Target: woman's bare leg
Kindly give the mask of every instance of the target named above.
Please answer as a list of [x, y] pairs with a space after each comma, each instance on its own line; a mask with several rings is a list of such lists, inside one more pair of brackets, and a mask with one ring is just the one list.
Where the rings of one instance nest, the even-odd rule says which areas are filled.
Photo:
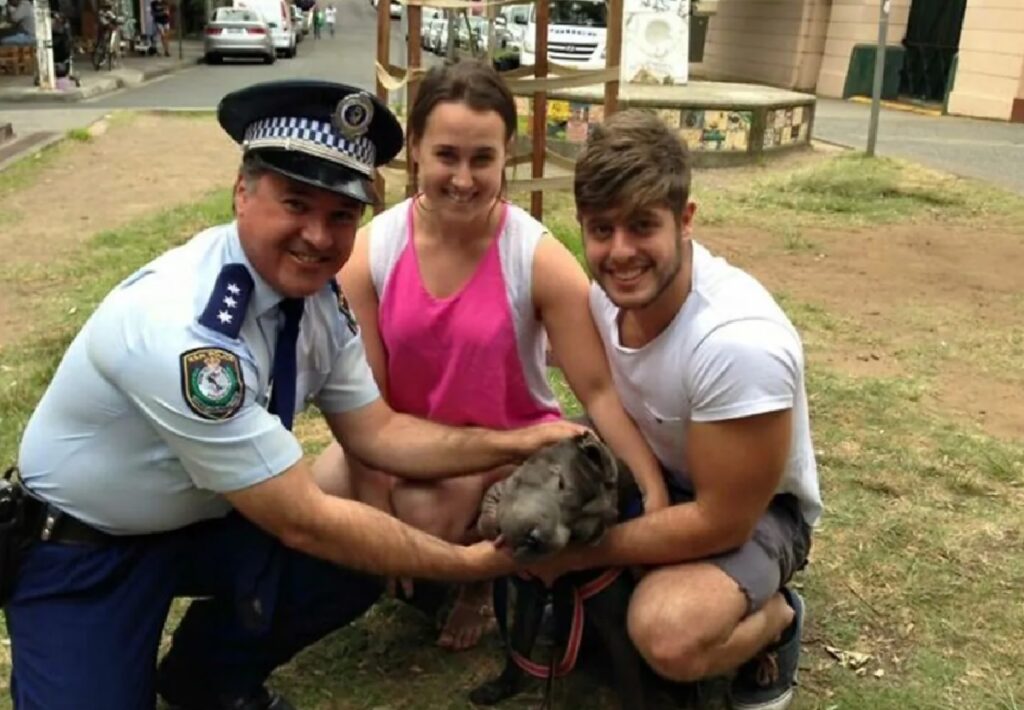
[[[469, 543], [479, 539], [473, 526], [478, 515], [482, 495], [491, 484], [507, 475], [508, 471], [497, 471], [427, 484], [398, 480], [392, 492], [396, 515], [405, 522], [451, 542]], [[455, 603], [440, 633], [438, 645], [453, 650], [463, 650], [475, 646], [483, 635], [493, 629], [495, 625], [492, 603], [492, 586], [490, 582], [463, 584], [459, 589]]]

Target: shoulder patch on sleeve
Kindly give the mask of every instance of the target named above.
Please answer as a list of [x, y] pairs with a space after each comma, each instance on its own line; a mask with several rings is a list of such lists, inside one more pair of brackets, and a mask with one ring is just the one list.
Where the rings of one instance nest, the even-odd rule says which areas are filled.
[[225, 264], [219, 273], [210, 297], [198, 321], [202, 325], [231, 338], [237, 339], [244, 321], [248, 304], [254, 288], [254, 282], [247, 268], [241, 263]]
[[240, 360], [234, 353], [220, 348], [193, 348], [180, 356], [183, 396], [190, 409], [204, 419], [221, 420], [230, 418], [240, 409], [244, 401], [245, 390]]
[[330, 286], [337, 299], [338, 307], [339, 312], [345, 321], [351, 333], [354, 335], [358, 334], [358, 325], [345, 296], [335, 278], [330, 281]]

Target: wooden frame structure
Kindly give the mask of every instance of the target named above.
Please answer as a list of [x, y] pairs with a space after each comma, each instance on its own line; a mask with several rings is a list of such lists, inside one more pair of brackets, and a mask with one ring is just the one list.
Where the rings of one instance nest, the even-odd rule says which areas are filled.
[[[548, 59], [549, 0], [401, 0], [407, 15], [407, 49], [408, 67], [398, 67], [390, 63], [390, 37], [391, 23], [389, 3], [385, 0], [378, 0], [377, 31], [376, 96], [387, 104], [390, 91], [407, 90], [407, 106], [412, 106], [423, 72], [420, 38], [423, 6], [465, 11], [476, 9], [486, 9], [491, 39], [493, 35], [494, 8], [502, 5], [537, 4], [535, 46], [536, 65], [501, 72], [514, 95], [530, 96], [532, 104], [531, 152], [511, 155], [509, 165], [531, 162], [530, 179], [510, 181], [510, 189], [531, 191], [531, 214], [539, 221], [543, 216], [543, 193], [545, 189], [559, 189], [571, 186], [571, 176], [544, 178], [545, 163], [549, 160], [570, 169], [574, 161], [552, 154], [547, 148], [547, 91], [559, 88], [604, 84], [604, 110], [606, 117], [616, 110], [618, 102], [623, 12], [623, 0], [605, 0], [609, 9], [606, 33], [606, 68], [602, 70], [580, 70], [574, 67], [550, 63]], [[408, 136], [405, 157], [391, 162], [387, 167], [406, 171], [406, 194], [414, 194], [415, 186], [413, 163], [408, 158]], [[379, 196], [385, 195], [386, 183], [382, 174], [378, 173], [376, 184]], [[488, 51], [493, 51], [493, 40]]]

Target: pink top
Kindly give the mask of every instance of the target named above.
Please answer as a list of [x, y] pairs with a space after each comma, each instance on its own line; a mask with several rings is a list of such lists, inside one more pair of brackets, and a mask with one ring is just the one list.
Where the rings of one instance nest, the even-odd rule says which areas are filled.
[[[510, 208], [504, 203], [498, 231], [471, 277], [461, 289], [447, 298], [435, 298], [424, 287], [413, 239], [413, 200], [408, 201], [405, 242], [386, 281], [379, 307], [379, 328], [387, 359], [389, 403], [396, 410], [450, 425], [476, 425], [496, 429], [507, 429], [559, 418], [561, 414], [553, 402], [540, 401], [526, 381], [498, 243], [511, 236], [505, 232]], [[375, 227], [372, 239], [378, 238]]]

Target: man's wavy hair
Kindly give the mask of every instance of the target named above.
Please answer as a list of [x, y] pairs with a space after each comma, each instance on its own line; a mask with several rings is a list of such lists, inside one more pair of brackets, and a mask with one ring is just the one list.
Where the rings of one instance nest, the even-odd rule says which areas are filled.
[[691, 175], [689, 153], [683, 140], [652, 112], [636, 109], [616, 112], [603, 123], [594, 126], [576, 163], [574, 185], [576, 206], [579, 215], [610, 210], [629, 215], [645, 207], [660, 206], [669, 207], [679, 225], [689, 198]]

